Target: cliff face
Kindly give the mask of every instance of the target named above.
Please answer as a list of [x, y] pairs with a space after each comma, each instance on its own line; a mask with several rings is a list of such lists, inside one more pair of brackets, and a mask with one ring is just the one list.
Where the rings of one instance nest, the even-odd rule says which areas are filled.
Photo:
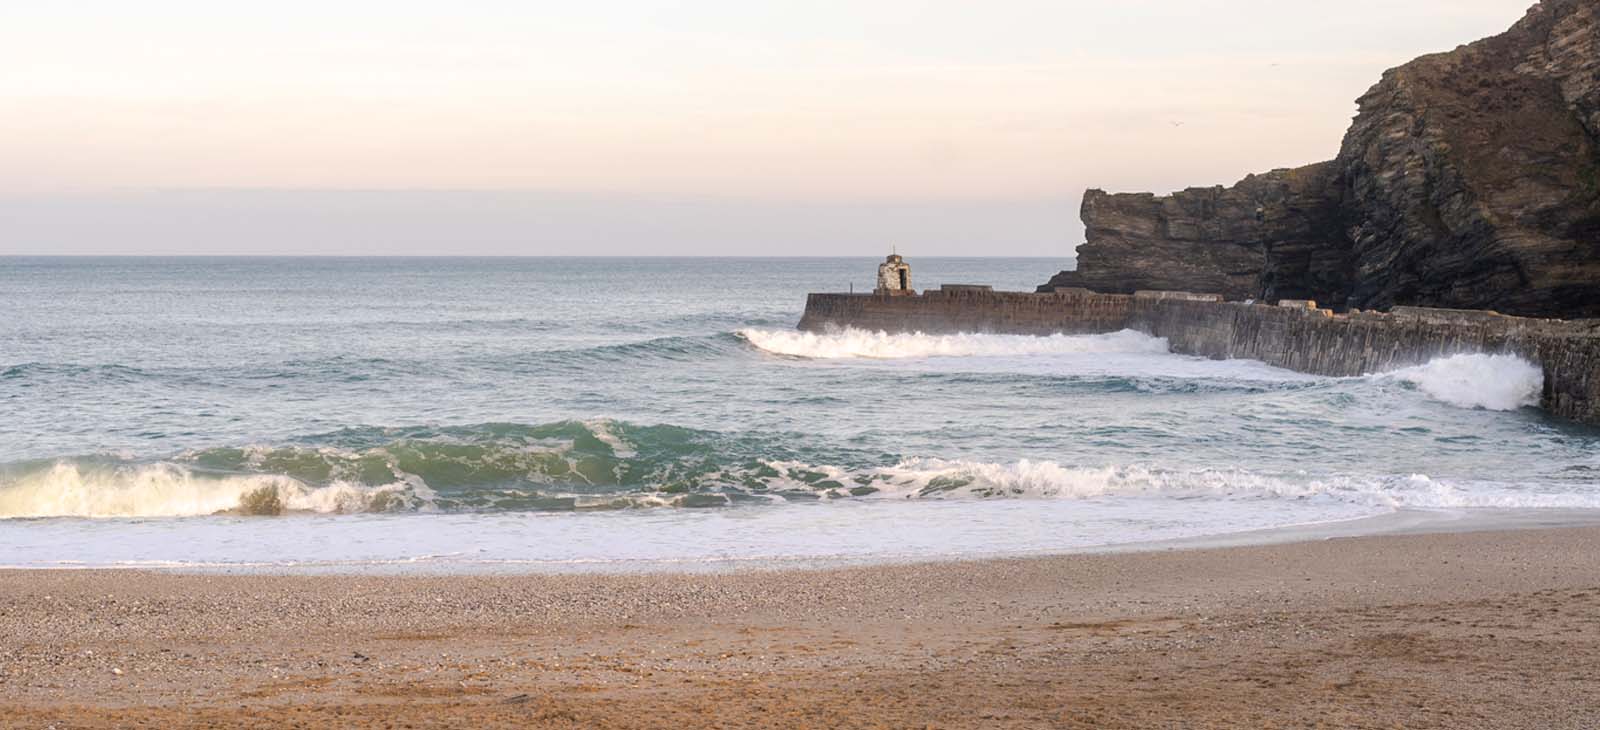
[[1193, 188], [1160, 198], [1151, 194], [1110, 194], [1094, 189], [1085, 194], [1081, 215], [1087, 227], [1087, 243], [1078, 248], [1078, 271], [1060, 273], [1040, 290], [1080, 286], [1105, 293], [1129, 293], [1142, 289], [1182, 290], [1219, 293], [1230, 299], [1291, 298], [1342, 299], [1346, 292], [1350, 263], [1340, 230], [1340, 200], [1332, 162], [1250, 176], [1233, 187]]
[[1390, 72], [1359, 101], [1361, 111], [1347, 135], [1338, 160], [1350, 197], [1346, 212], [1356, 264], [1353, 299], [1358, 306], [1382, 308], [1411, 303], [1494, 309], [1515, 313], [1594, 316], [1600, 313], [1600, 199], [1596, 187], [1595, 102], [1600, 86], [1595, 74], [1600, 42], [1594, 1], [1543, 2], [1507, 33], [1448, 53], [1424, 57]]
[[1089, 236], [1079, 251], [1079, 272], [1063, 272], [1040, 289], [1077, 285], [1108, 292], [1161, 288], [1220, 292], [1231, 298], [1313, 298], [1339, 307], [1386, 308], [1401, 304], [1487, 309], [1536, 316], [1600, 317], [1600, 4], [1592, 0], [1544, 0], [1507, 33], [1393, 69], [1360, 99], [1358, 113], [1334, 162], [1249, 177], [1232, 188], [1192, 189], [1169, 196], [1086, 194], [1082, 214]]

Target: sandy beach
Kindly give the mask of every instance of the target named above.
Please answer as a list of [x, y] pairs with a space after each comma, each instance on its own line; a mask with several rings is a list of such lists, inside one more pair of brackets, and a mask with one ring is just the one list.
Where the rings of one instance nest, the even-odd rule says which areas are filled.
[[1287, 545], [913, 565], [701, 575], [345, 576], [188, 575], [124, 571], [16, 571], [0, 574], [0, 727], [101, 727], [1161, 727], [1586, 728], [1600, 721], [1600, 529], [1579, 528], [1336, 539]]

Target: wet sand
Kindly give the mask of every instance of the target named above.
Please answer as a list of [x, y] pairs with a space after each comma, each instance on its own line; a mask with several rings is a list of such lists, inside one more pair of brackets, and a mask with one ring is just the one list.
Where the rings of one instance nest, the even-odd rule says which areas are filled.
[[0, 727], [563, 727], [602, 728], [715, 727], [919, 728], [1150, 727], [1594, 728], [1600, 725], [1600, 528], [1345, 538], [1286, 545], [721, 575], [335, 576], [190, 575], [123, 571], [0, 571]]

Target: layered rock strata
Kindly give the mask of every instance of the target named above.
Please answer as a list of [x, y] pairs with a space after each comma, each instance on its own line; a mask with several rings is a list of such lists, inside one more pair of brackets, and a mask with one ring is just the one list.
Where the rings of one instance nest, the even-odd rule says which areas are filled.
[[1249, 176], [1232, 188], [1193, 188], [1167, 196], [1148, 194], [1109, 194], [1097, 189], [1085, 193], [1081, 214], [1087, 228], [1087, 242], [1077, 250], [1079, 270], [1060, 273], [1041, 290], [1078, 287], [1109, 293], [1130, 293], [1137, 290], [1188, 290], [1218, 292], [1230, 299], [1275, 298], [1343, 299], [1347, 295], [1351, 264], [1340, 233], [1341, 201], [1333, 162]]
[[1490, 309], [1532, 317], [1600, 317], [1600, 6], [1595, 0], [1544, 0], [1505, 34], [1417, 60], [1390, 71], [1358, 101], [1360, 109], [1335, 161], [1248, 177], [1235, 186], [1186, 190], [1169, 196], [1087, 192], [1082, 209], [1088, 240], [1079, 250], [1079, 270], [1059, 274], [1040, 290], [1079, 286], [1107, 292], [1162, 288], [1220, 291], [1232, 299], [1308, 298], [1342, 308], [1380, 308], [1402, 305]]

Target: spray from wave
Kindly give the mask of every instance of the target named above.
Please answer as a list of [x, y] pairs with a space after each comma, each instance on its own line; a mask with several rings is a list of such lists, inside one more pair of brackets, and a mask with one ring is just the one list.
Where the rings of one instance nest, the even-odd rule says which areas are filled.
[[1435, 399], [1459, 407], [1503, 411], [1538, 405], [1543, 388], [1543, 372], [1538, 366], [1513, 355], [1460, 354], [1433, 360], [1425, 364], [1384, 374], [1376, 377], [1397, 380], [1414, 385], [1417, 389]]
[[761, 350], [780, 355], [818, 359], [840, 359], [851, 358], [888, 359], [942, 357], [1045, 355], [1100, 353], [1162, 354], [1168, 353], [1168, 341], [1131, 330], [1099, 335], [1058, 335], [1044, 336], [975, 334], [932, 335], [920, 333], [900, 334], [852, 329], [821, 333], [776, 330], [746, 329], [736, 333]]
[[[986, 357], [1093, 354], [1112, 355], [1161, 355], [1169, 353], [1168, 341], [1131, 330], [1099, 335], [1055, 335], [1047, 336], [968, 334], [934, 335], [920, 333], [896, 334], [852, 328], [824, 333], [752, 329], [738, 330], [737, 335], [761, 350], [785, 356], [829, 360], [856, 359], [909, 359], [943, 357]], [[1507, 411], [1538, 405], [1543, 387], [1543, 374], [1539, 367], [1517, 356], [1472, 353], [1437, 358], [1425, 364], [1372, 376], [1368, 378], [1403, 382], [1434, 399], [1457, 407]], [[1250, 361], [1230, 361], [1232, 368], [1208, 363], [1193, 371], [1179, 371], [1197, 378], [1222, 376], [1231, 378], [1311, 381], [1318, 377], [1298, 375]], [[1149, 375], [1148, 366], [1118, 359], [1116, 366], [1132, 375]]]

